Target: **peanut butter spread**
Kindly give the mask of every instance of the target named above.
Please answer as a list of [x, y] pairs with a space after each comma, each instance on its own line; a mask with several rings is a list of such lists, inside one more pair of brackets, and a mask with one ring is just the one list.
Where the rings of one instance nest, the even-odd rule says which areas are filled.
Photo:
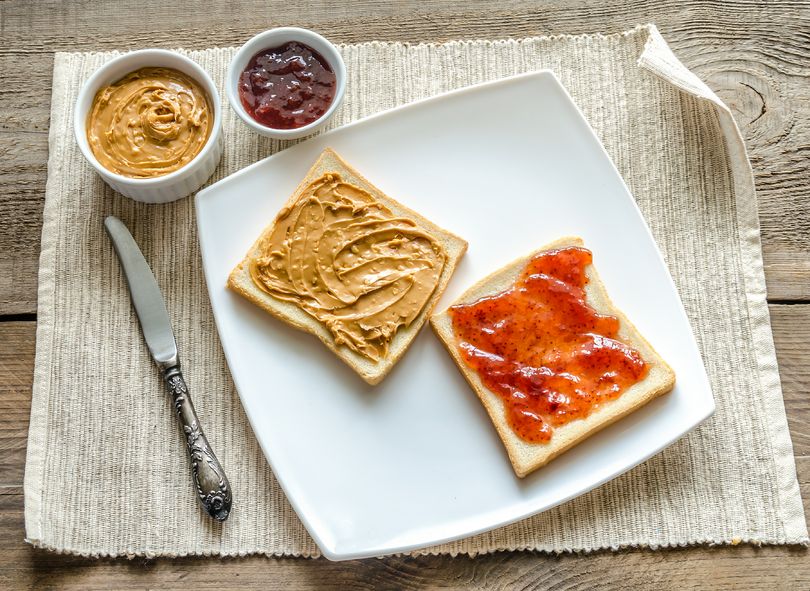
[[389, 345], [399, 327], [409, 325], [420, 313], [436, 288], [446, 260], [445, 251], [439, 242], [419, 228], [413, 220], [395, 215], [366, 191], [346, 182], [336, 173], [326, 173], [308, 186], [293, 204], [279, 212], [273, 226], [260, 243], [258, 255], [251, 260], [250, 273], [255, 284], [273, 297], [295, 303], [330, 329], [335, 341], [374, 361], [385, 356]]
[[87, 122], [87, 135], [90, 146], [97, 160], [108, 170], [129, 177], [144, 178], [160, 176], [173, 172], [187, 164], [202, 150], [212, 130], [213, 114], [208, 96], [197, 82], [176, 69], [148, 67], [135, 71], [109, 86], [102, 88], [95, 96]]

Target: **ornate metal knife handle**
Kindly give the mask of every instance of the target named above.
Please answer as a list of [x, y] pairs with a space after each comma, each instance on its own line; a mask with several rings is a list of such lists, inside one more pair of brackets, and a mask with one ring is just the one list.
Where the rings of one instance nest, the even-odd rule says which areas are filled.
[[192, 475], [199, 499], [206, 512], [215, 519], [221, 521], [226, 520], [231, 510], [232, 494], [229, 482], [222, 467], [210, 446], [201, 427], [178, 363], [163, 370], [163, 376], [168, 389], [173, 398], [173, 402], [189, 451]]

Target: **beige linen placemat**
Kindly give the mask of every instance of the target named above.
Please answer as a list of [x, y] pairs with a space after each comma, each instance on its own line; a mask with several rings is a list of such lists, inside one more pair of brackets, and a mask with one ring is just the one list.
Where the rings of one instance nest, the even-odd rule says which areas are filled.
[[[115, 195], [81, 158], [72, 134], [72, 109], [80, 84], [113, 53], [60, 53], [55, 56], [48, 174], [41, 257], [36, 364], [25, 485], [25, 521], [28, 541], [39, 547], [91, 556], [242, 555], [253, 553], [317, 556], [318, 550], [285, 499], [254, 438], [226, 368], [204, 284], [191, 197], [168, 205], [143, 205]], [[504, 549], [585, 550], [641, 545], [655, 547], [703, 543], [806, 543], [808, 538], [785, 414], [767, 310], [753, 179], [741, 138], [726, 106], [673, 56], [654, 26], [621, 34], [433, 44], [368, 43], [341, 47], [349, 74], [347, 94], [333, 125], [448, 90], [538, 68], [552, 68], [590, 121], [635, 196], [669, 265], [700, 346], [717, 402], [716, 415], [697, 430], [627, 474], [571, 502], [511, 526], [424, 551], [474, 554]], [[121, 217], [142, 247], [164, 292], [184, 358], [194, 362], [187, 376], [205, 426], [231, 479], [238, 507], [225, 525], [212, 523], [197, 507], [171, 406], [143, 343], [120, 272], [101, 224], [108, 213]], [[280, 144], [251, 134], [226, 106], [224, 113], [225, 153], [214, 181], [282, 148]], [[233, 49], [187, 52], [221, 84]]]

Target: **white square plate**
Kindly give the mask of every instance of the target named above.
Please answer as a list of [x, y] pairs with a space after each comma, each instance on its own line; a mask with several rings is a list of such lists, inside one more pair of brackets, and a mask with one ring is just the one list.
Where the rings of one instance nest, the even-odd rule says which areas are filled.
[[[709, 383], [684, 310], [662, 257], [631, 195], [591, 128], [552, 72], [537, 72], [456, 91], [380, 114], [313, 138], [248, 167], [197, 194], [197, 221], [209, 294], [225, 354], [247, 415], [266, 457], [298, 516], [328, 559], [351, 559], [401, 552], [475, 534], [530, 516], [581, 494], [639, 464], [701, 423], [715, 410]], [[469, 241], [469, 248], [436, 310], [442, 310], [472, 282], [529, 251], [563, 235], [582, 235], [613, 300], [677, 372], [675, 390], [594, 436], [522, 481], [515, 477], [503, 447], [481, 404], [427, 325], [406, 354], [380, 386], [368, 386], [314, 337], [291, 328], [225, 288], [227, 277], [327, 145], [387, 194]], [[236, 500], [238, 510], [247, 510], [249, 499]]]

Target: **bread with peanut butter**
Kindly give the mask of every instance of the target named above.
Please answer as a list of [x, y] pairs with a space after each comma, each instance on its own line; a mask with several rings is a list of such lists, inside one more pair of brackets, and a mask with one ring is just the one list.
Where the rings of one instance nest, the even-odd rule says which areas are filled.
[[584, 248], [581, 238], [565, 237], [511, 263], [473, 285], [447, 309], [430, 317], [431, 325], [462, 373], [485, 407], [501, 439], [517, 477], [523, 477], [590, 436], [675, 387], [675, 373], [610, 299], [593, 265], [591, 252]]
[[288, 324], [314, 335], [371, 385], [381, 381], [407, 349], [431, 313], [467, 247], [465, 241], [387, 196], [346, 163], [330, 148], [321, 155], [293, 194], [228, 277], [228, 287]]

